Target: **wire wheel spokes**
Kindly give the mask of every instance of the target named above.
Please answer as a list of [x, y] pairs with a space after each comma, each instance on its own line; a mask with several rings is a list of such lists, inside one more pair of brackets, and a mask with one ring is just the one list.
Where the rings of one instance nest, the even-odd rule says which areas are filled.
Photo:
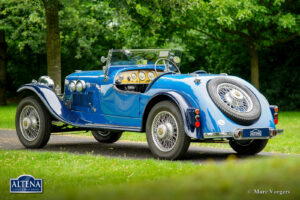
[[244, 90], [237, 86], [229, 83], [222, 83], [217, 86], [217, 93], [222, 102], [229, 107], [234, 110], [242, 113], [249, 112], [253, 109], [253, 103], [251, 99], [247, 93]]
[[40, 128], [40, 118], [38, 113], [35, 107], [28, 105], [24, 107], [21, 112], [20, 117], [19, 124], [20, 122], [20, 127], [22, 134], [26, 140], [31, 141], [35, 140], [37, 138]]
[[178, 137], [178, 126], [177, 122], [175, 118], [170, 112], [166, 111], [160, 111], [155, 117], [152, 123], [152, 134], [153, 140], [157, 148], [162, 151], [166, 152], [171, 151], [174, 147], [177, 141]]

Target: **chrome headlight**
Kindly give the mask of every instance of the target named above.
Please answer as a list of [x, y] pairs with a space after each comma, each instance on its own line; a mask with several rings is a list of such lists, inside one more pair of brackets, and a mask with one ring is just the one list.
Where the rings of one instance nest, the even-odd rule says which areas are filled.
[[76, 88], [76, 82], [75, 81], [71, 81], [68, 86], [69, 90], [72, 92], [74, 92]]
[[42, 85], [45, 85], [52, 89], [54, 88], [54, 81], [48, 76], [42, 76], [38, 79], [38, 83]]
[[69, 80], [65, 79], [65, 85], [66, 87], [69, 83]]
[[76, 86], [76, 90], [77, 92], [81, 92], [85, 90], [86, 86], [86, 84], [83, 80], [79, 80], [78, 82], [77, 80]]

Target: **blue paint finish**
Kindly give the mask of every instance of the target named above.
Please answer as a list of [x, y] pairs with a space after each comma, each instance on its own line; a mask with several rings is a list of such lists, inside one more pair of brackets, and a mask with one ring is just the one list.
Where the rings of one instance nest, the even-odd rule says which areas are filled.
[[[156, 93], [151, 95], [147, 95], [147, 93], [143, 93], [145, 94], [141, 97], [141, 105], [144, 105], [142, 109], [141, 113], [145, 113], [146, 105], [153, 99], [154, 99], [159, 96], [164, 95], [172, 99], [177, 105], [181, 112], [185, 126], [185, 132], [191, 137], [195, 138], [197, 137], [197, 133], [193, 125], [189, 123], [188, 118], [189, 120], [189, 115], [188, 110], [192, 108], [192, 106], [190, 102], [181, 94], [177, 91], [173, 91], [169, 90], [170, 91], [156, 92]], [[148, 116], [143, 115], [143, 118]]]
[[[231, 132], [237, 128], [247, 129], [256, 128], [275, 128], [275, 126], [269, 103], [263, 95], [249, 83], [237, 77], [231, 76], [227, 76], [247, 86], [257, 97], [261, 105], [261, 116], [255, 123], [249, 126], [240, 125], [234, 122], [227, 117], [217, 108], [207, 92], [207, 83], [212, 79], [224, 75], [200, 74], [181, 74], [167, 73], [158, 77], [153, 81], [148, 86], [144, 93], [122, 91], [116, 88], [114, 84], [116, 76], [124, 70], [149, 69], [153, 69], [154, 65], [143, 65], [139, 66], [111, 66], [106, 78], [103, 71], [90, 71], [76, 72], [66, 77], [66, 81], [71, 81], [84, 80], [88, 86], [84, 92], [70, 92], [66, 85], [64, 97], [62, 101], [52, 90], [45, 86], [37, 84], [25, 84], [17, 91], [30, 90], [37, 94], [51, 114], [58, 120], [77, 127], [82, 127], [90, 129], [101, 129], [139, 131], [143, 131], [143, 120], [147, 117], [144, 110], [149, 106], [151, 101], [160, 96], [166, 96], [175, 102], [180, 110], [185, 124], [185, 132], [192, 138], [203, 139], [203, 133], [220, 132]], [[200, 109], [200, 128], [194, 128], [194, 115], [193, 110], [197, 108]], [[70, 102], [71, 110], [66, 106], [67, 102]], [[225, 124], [218, 123], [219, 120], [223, 120]], [[201, 83], [195, 81], [195, 79], [200, 79]], [[160, 65], [158, 69], [164, 69]]]
[[25, 90], [30, 90], [36, 93], [38, 97], [42, 100], [44, 104], [52, 115], [56, 117], [59, 120], [64, 122], [68, 124], [82, 124], [87, 123], [86, 121], [79, 118], [78, 117], [75, 113], [68, 109], [64, 104], [51, 89], [47, 87], [42, 85], [32, 84], [26, 84], [17, 90], [17, 92], [21, 92]]
[[[167, 90], [180, 91], [181, 94], [186, 97], [194, 108], [199, 108], [200, 112], [201, 134], [196, 137], [200, 139], [204, 136], [202, 136], [203, 133], [218, 132], [230, 132], [237, 128], [261, 128], [268, 127], [275, 128], [275, 124], [274, 124], [267, 100], [265, 98], [260, 92], [249, 83], [237, 77], [231, 76], [229, 77], [240, 82], [245, 85], [256, 95], [260, 102], [262, 111], [260, 118], [253, 124], [249, 126], [244, 126], [236, 123], [231, 120], [227, 117], [216, 107], [214, 103], [211, 99], [206, 89], [208, 81], [213, 78], [221, 76], [222, 75], [207, 75], [203, 74], [199, 75], [185, 74], [170, 74], [162, 77], [154, 83], [149, 91], [145, 94], [145, 96], [148, 92], [150, 96], [155, 94], [155, 91], [161, 91]], [[201, 84], [198, 85], [194, 82], [195, 78], [201, 79]], [[219, 125], [217, 120], [224, 120], [225, 125]]]
[[58, 120], [71, 125], [78, 127], [88, 128], [103, 129], [121, 130], [140, 131], [140, 125], [141, 119], [137, 118], [128, 118], [112, 116], [103, 115], [96, 113], [89, 113], [72, 110], [68, 109], [63, 102], [51, 89], [47, 87], [42, 85], [32, 84], [27, 84], [19, 88], [17, 92], [21, 92], [25, 90], [30, 90], [36, 93], [37, 95], [42, 101], [50, 113], [54, 117]]

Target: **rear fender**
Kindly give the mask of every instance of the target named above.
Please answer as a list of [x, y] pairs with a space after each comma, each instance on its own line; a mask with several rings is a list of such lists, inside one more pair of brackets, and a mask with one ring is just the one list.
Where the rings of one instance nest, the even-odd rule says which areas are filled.
[[188, 136], [193, 138], [197, 138], [197, 130], [194, 126], [195, 116], [194, 111], [195, 109], [186, 97], [182, 94], [176, 91], [163, 91], [165, 92], [160, 92], [152, 96], [148, 101], [145, 107], [143, 114], [143, 123], [142, 125], [144, 132], [148, 115], [153, 106], [157, 103], [164, 100], [170, 100], [174, 102], [177, 105], [181, 112], [181, 114], [183, 118], [185, 131]]

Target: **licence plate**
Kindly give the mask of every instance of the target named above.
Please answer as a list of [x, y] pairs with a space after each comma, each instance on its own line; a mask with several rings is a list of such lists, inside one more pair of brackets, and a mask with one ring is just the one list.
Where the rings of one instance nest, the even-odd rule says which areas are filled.
[[243, 129], [243, 138], [253, 138], [268, 137], [269, 135], [269, 128], [255, 128], [257, 129], [253, 128], [255, 129]]

